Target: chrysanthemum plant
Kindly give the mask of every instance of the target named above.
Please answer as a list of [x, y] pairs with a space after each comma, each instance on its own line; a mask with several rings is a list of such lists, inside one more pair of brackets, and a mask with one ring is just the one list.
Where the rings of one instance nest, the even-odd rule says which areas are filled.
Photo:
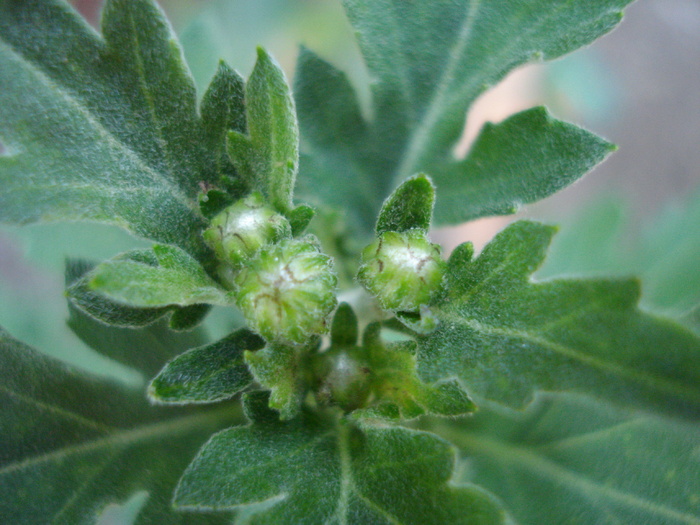
[[[576, 181], [615, 149], [610, 143], [537, 107], [484, 126], [465, 158], [453, 156], [469, 107], [478, 96], [520, 64], [557, 58], [589, 43], [617, 25], [629, 0], [342, 0], [371, 76], [371, 108], [362, 112], [351, 79], [311, 50], [301, 49], [292, 87], [273, 58], [262, 48], [247, 80], [222, 61], [204, 94], [198, 96], [175, 35], [153, 0], [106, 0], [99, 35], [60, 0], [0, 0], [0, 219], [16, 224], [63, 220], [115, 224], [154, 244], [102, 261], [69, 260], [66, 273], [71, 329], [100, 352], [143, 373], [141, 388], [85, 373], [28, 347], [5, 332], [0, 335], [1, 398], [0, 515], [6, 524], [105, 523], [120, 508], [137, 523], [418, 524], [700, 523], [700, 340], [690, 328], [639, 310], [640, 283], [633, 279], [532, 279], [557, 229], [537, 222], [517, 221], [501, 232], [477, 255], [467, 242], [447, 256], [429, 237], [431, 227], [513, 212]], [[198, 327], [213, 304], [228, 307], [246, 322], [221, 340], [207, 340]], [[201, 344], [189, 348], [183, 340], [194, 332]]]

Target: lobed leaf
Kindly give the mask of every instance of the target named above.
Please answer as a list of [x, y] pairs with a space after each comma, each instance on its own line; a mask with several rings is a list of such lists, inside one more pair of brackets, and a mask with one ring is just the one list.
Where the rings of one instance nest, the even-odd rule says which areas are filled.
[[400, 419], [412, 419], [427, 414], [447, 416], [456, 416], [474, 412], [477, 408], [456, 380], [450, 379], [431, 384], [424, 383], [419, 377], [416, 370], [415, 344], [411, 341], [395, 343], [384, 343], [380, 336], [381, 324], [375, 323], [368, 326], [364, 335], [363, 344], [370, 370], [370, 383], [375, 402], [366, 408], [355, 411], [352, 415], [357, 418]]
[[457, 250], [448, 263], [448, 297], [446, 303], [434, 307], [433, 311], [440, 324], [434, 332], [419, 337], [418, 360], [420, 374], [426, 381], [434, 381], [449, 374], [456, 374], [476, 400], [489, 399], [517, 407], [525, 405], [537, 389], [582, 392], [617, 403], [688, 417], [700, 415], [700, 339], [679, 325], [641, 312], [635, 307], [639, 297], [638, 283], [632, 280], [559, 280], [537, 283], [529, 281], [529, 276], [541, 263], [554, 231], [552, 227], [521, 220], [500, 233], [474, 261], [467, 259], [472, 249]]
[[214, 435], [188, 468], [178, 486], [173, 503], [180, 509], [234, 509], [239, 523], [285, 523], [462, 524], [494, 524], [503, 522], [502, 513], [488, 495], [473, 487], [448, 484], [454, 464], [454, 452], [447, 443], [431, 434], [397, 427], [378, 428], [367, 426], [357, 426], [335, 418], [322, 418], [308, 414], [289, 422], [279, 422], [267, 407], [267, 395], [258, 393], [247, 400], [249, 417], [253, 420], [248, 426], [231, 428]]
[[52, 220], [87, 220], [119, 225], [143, 237], [178, 246], [199, 257], [207, 252], [200, 234], [205, 222], [199, 211], [196, 197], [201, 185], [217, 185], [235, 175], [222, 154], [223, 138], [227, 127], [240, 125], [235, 117], [226, 117], [227, 109], [240, 113], [240, 102], [230, 71], [220, 72], [203, 104], [200, 119], [194, 85], [171, 27], [152, 0], [109, 0], [103, 9], [102, 38], [65, 4], [56, 0], [4, 0], [0, 2], [0, 78], [4, 79], [0, 97], [0, 137], [7, 150], [0, 158], [0, 219], [20, 224]]
[[700, 459], [697, 454], [700, 444], [700, 437], [695, 426], [626, 413], [587, 398], [560, 394], [540, 394], [524, 413], [485, 407], [472, 418], [454, 423], [443, 434], [459, 447], [465, 467], [461, 480], [479, 484], [497, 496], [515, 523], [521, 525], [551, 523], [576, 523], [592, 525], [630, 523], [696, 524], [700, 522]]
[[278, 411], [280, 419], [289, 420], [298, 416], [302, 408], [302, 404], [309, 389], [310, 385], [308, 374], [310, 352], [317, 350], [319, 341], [313, 337], [306, 345], [271, 343], [261, 350], [255, 351], [248, 351], [244, 353], [245, 362], [248, 366], [255, 379], [261, 386], [270, 390], [269, 407]]
[[[419, 172], [429, 173], [437, 188], [437, 223], [459, 222], [491, 214], [511, 213], [515, 206], [545, 197], [581, 176], [610, 152], [610, 145], [589, 133], [546, 116], [540, 108], [529, 111], [501, 124], [485, 129], [471, 158], [457, 162], [451, 153], [463, 130], [466, 111], [479, 94], [505, 77], [509, 71], [528, 62], [553, 59], [587, 44], [613, 28], [621, 20], [621, 11], [631, 0], [578, 0], [553, 4], [549, 1], [440, 0], [428, 3], [393, 0], [343, 0], [347, 14], [356, 31], [363, 55], [372, 79], [372, 121], [365, 120], [358, 109], [357, 97], [343, 74], [308, 51], [302, 51], [297, 74], [296, 89], [304, 147], [300, 189], [305, 196], [317, 190], [327, 204], [361, 211], [357, 221], [366, 228], [381, 205], [376, 196], [386, 195], [408, 177]], [[477, 160], [506, 157], [510, 162], [492, 179], [492, 172], [480, 169]], [[323, 185], [339, 189], [335, 195], [323, 190]], [[508, 140], [515, 141], [511, 151]], [[346, 128], [349, 136], [340, 136]]]
[[4, 424], [0, 438], [0, 514], [7, 523], [39, 523], [92, 524], [106, 507], [144, 490], [149, 494], [135, 523], [225, 523], [221, 514], [189, 516], [173, 512], [170, 503], [173, 489], [188, 460], [210, 433], [236, 420], [236, 414], [231, 408], [194, 412], [156, 410], [147, 404], [141, 391], [129, 389], [108, 380], [100, 380], [38, 353], [0, 331], [0, 365], [6, 373], [0, 392], [0, 418]]
[[499, 124], [485, 124], [466, 159], [452, 163], [436, 174], [436, 180], [440, 190], [440, 200], [436, 212], [436, 221], [443, 224], [463, 222], [485, 216], [515, 213], [521, 205], [535, 202], [548, 196], [576, 181], [616, 149], [612, 144], [574, 125], [557, 120], [551, 116], [545, 108], [537, 107], [514, 115]]

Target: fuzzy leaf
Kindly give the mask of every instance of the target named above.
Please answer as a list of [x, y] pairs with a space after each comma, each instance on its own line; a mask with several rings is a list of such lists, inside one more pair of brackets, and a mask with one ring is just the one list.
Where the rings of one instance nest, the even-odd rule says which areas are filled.
[[[226, 148], [226, 137], [229, 130], [243, 132], [246, 128], [246, 119], [244, 102], [245, 92], [244, 81], [238, 73], [232, 69], [224, 62], [220, 60], [216, 73], [202, 99], [201, 110], [205, 146], [210, 155], [214, 156], [213, 175], [204, 180], [217, 180], [237, 197], [241, 196], [246, 186], [240, 180], [236, 180], [236, 173]], [[228, 200], [231, 196], [220, 190], [211, 190], [206, 194], [214, 192]], [[216, 214], [217, 210], [209, 213], [208, 218]], [[210, 203], [214, 198], [210, 197], [207, 199]], [[221, 208], [230, 203], [226, 202]]]
[[607, 199], [596, 203], [570, 219], [554, 242], [546, 263], [539, 275], [552, 276], [564, 274], [593, 274], [632, 273], [640, 278], [643, 284], [642, 307], [674, 317], [683, 314], [700, 302], [700, 273], [697, 269], [700, 258], [700, 189], [696, 189], [681, 200], [672, 202], [642, 222], [633, 219], [618, 200]]
[[610, 525], [624, 523], [700, 524], [700, 435], [696, 426], [631, 415], [579, 396], [541, 394], [524, 413], [484, 409], [468, 420], [462, 420], [443, 434], [459, 447], [466, 463], [461, 480], [477, 483], [496, 495], [518, 525], [538, 525], [546, 523], [577, 523], [583, 525]]
[[[69, 315], [67, 324], [76, 335], [91, 348], [101, 354], [140, 371], [147, 378], [153, 377], [162, 367], [165, 362], [187, 349], [203, 344], [204, 338], [201, 330], [195, 330], [188, 333], [178, 333], [168, 328], [168, 323], [163, 320], [157, 322], [158, 318], [174, 308], [146, 309], [129, 307], [112, 301], [89, 290], [82, 276], [94, 267], [91, 263], [78, 260], [68, 260], [66, 267], [66, 283], [69, 295], [68, 305]], [[195, 307], [175, 308], [173, 315], [183, 312]]]
[[366, 124], [360, 110], [356, 94], [345, 74], [306, 48], [302, 48], [298, 59], [294, 91], [303, 141], [297, 192], [310, 202], [330, 204], [342, 209], [368, 232], [374, 227], [376, 215], [388, 190], [381, 183], [387, 176], [386, 171], [376, 170], [374, 163], [381, 157], [357, 154], [370, 151], [371, 143]]
[[550, 195], [574, 182], [603, 160], [615, 147], [604, 140], [576, 126], [554, 119], [545, 108], [540, 107], [521, 112], [498, 124], [486, 124], [471, 149], [466, 159], [451, 164], [436, 179], [441, 189], [440, 200], [436, 213], [436, 221], [443, 224], [462, 222], [489, 215], [499, 215], [513, 213], [523, 204], [532, 203]]
[[258, 48], [257, 62], [248, 80], [245, 93], [246, 101], [248, 135], [233, 131], [229, 135], [229, 151], [234, 163], [242, 173], [246, 173], [256, 187], [266, 195], [274, 207], [281, 213], [289, 213], [292, 209], [292, 200], [298, 165], [298, 130], [294, 103], [282, 69], [264, 49]]
[[385, 201], [380, 211], [375, 230], [377, 236], [388, 231], [402, 232], [412, 229], [418, 229], [427, 233], [430, 228], [435, 198], [435, 188], [429, 178], [422, 174], [410, 178], [400, 185]]
[[[205, 223], [196, 203], [200, 185], [218, 185], [223, 177], [232, 175], [231, 170], [221, 164], [221, 142], [226, 127], [236, 120], [212, 115], [210, 96], [201, 119], [198, 114], [195, 88], [172, 30], [153, 0], [108, 0], [102, 14], [102, 39], [62, 1], [4, 0], [0, 2], [0, 77], [4, 86], [0, 93], [0, 137], [7, 150], [0, 160], [0, 220], [18, 223], [52, 220], [89, 220], [122, 226], [143, 237], [179, 246], [198, 257], [207, 252], [200, 234]], [[232, 107], [237, 102], [228, 100], [218, 106]], [[224, 94], [235, 99], [235, 91]]]
[[358, 340], [358, 319], [351, 306], [347, 303], [341, 303], [338, 307], [334, 315], [331, 327], [331, 342], [332, 346], [353, 346], [357, 344]]
[[[302, 52], [296, 81], [300, 123], [308, 159], [303, 157], [299, 190], [311, 196], [318, 187], [319, 195], [328, 204], [360, 211], [359, 222], [366, 227], [382, 203], [375, 200], [418, 171], [430, 174], [437, 188], [437, 223], [456, 222], [495, 213], [510, 213], [515, 205], [541, 198], [572, 182], [602, 159], [610, 145], [588, 133], [550, 118], [542, 120], [536, 108], [528, 119], [520, 116], [520, 127], [513, 122], [490, 127], [481, 139], [481, 151], [474, 150], [477, 157], [485, 155], [484, 145], [497, 145], [499, 150], [489, 148], [489, 158], [510, 157], [512, 172], [501, 172], [493, 181], [490, 174], [475, 169], [474, 161], [459, 162], [452, 157], [452, 149], [462, 132], [468, 107], [484, 91], [504, 78], [509, 71], [528, 62], [553, 59], [587, 44], [613, 28], [621, 20], [621, 11], [631, 0], [578, 0], [553, 4], [550, 0], [443, 0], [407, 3], [401, 0], [343, 0], [347, 14], [356, 31], [372, 80], [372, 122], [368, 122], [358, 113], [356, 95], [342, 73], [309, 52]], [[559, 145], [554, 156], [540, 157], [541, 163], [518, 164], [526, 158], [494, 141], [494, 135], [514, 139], [531, 147], [527, 154], [551, 150], [553, 144]], [[465, 181], [476, 185], [475, 196], [462, 194]], [[596, 152], [584, 150], [581, 143], [596, 144]], [[348, 138], [336, 139], [340, 131], [348, 129]], [[359, 191], [359, 195], [348, 199], [346, 194]], [[333, 187], [333, 194], [323, 190], [323, 186]]]
[[[198, 262], [184, 251], [173, 246], [161, 245], [154, 245], [152, 251], [154, 260], [134, 260], [134, 252], [128, 252], [99, 265], [87, 276], [89, 288], [114, 300], [134, 307], [161, 307], [171, 305], [188, 306], [202, 303], [222, 305], [233, 304], [232, 294], [222, 288], [212, 280]], [[142, 255], [144, 251], [139, 251], [137, 255]]]
[[95, 265], [89, 262], [81, 260], [67, 260], [66, 265], [66, 291], [72, 311], [76, 308], [93, 318], [106, 324], [117, 327], [138, 328], [150, 325], [168, 313], [172, 308], [168, 307], [154, 308], [137, 308], [115, 302], [92, 290], [84, 276], [94, 269]]
[[434, 381], [448, 373], [457, 375], [476, 400], [490, 399], [521, 408], [538, 389], [583, 392], [618, 403], [687, 417], [700, 415], [700, 339], [679, 325], [643, 313], [635, 307], [639, 297], [639, 284], [632, 280], [557, 280], [536, 283], [529, 280], [530, 275], [542, 262], [555, 229], [537, 223], [522, 221], [510, 226], [496, 237], [474, 261], [469, 262], [459, 249], [448, 264], [448, 300], [433, 310], [441, 325], [431, 334], [419, 337], [419, 370], [424, 379]]
[[257, 523], [361, 523], [384, 524], [496, 524], [504, 522], [501, 512], [486, 494], [472, 487], [456, 487], [448, 484], [454, 463], [453, 450], [447, 443], [431, 434], [400, 428], [357, 427], [344, 421], [320, 419], [307, 414], [290, 422], [276, 422], [273, 413], [250, 414], [251, 405], [249, 401], [249, 414], [256, 421], [247, 426], [228, 429], [215, 435], [200, 452], [184, 475], [177, 489], [174, 502], [179, 509], [236, 509], [240, 522]]
[[7, 523], [93, 524], [101, 511], [114, 502], [123, 501], [136, 492], [147, 491], [149, 495], [135, 523], [221, 523], [225, 521], [215, 515], [184, 515], [173, 512], [170, 503], [175, 483], [191, 457], [210, 433], [237, 419], [231, 407], [193, 412], [156, 409], [149, 406], [140, 390], [131, 390], [110, 381], [98, 379], [38, 353], [0, 331], [0, 366], [6, 373], [0, 392], [0, 419], [4, 427], [0, 437], [0, 514]]
[[261, 350], [244, 352], [245, 360], [258, 384], [271, 391], [269, 403], [270, 408], [279, 411], [279, 417], [283, 420], [288, 420], [296, 417], [300, 412], [302, 404], [309, 387], [309, 380], [306, 376], [309, 367], [308, 360], [309, 353], [319, 347], [317, 338], [313, 338], [305, 345], [299, 345], [272, 343]]
[[385, 419], [412, 419], [425, 414], [452, 416], [461, 415], [475, 411], [476, 407], [469, 397], [455, 380], [447, 380], [430, 385], [421, 381], [416, 371], [415, 345], [412, 341], [388, 344], [383, 342], [380, 336], [381, 325], [376, 323], [368, 326], [364, 334], [363, 343], [371, 373], [370, 377], [372, 391], [377, 403], [366, 408], [355, 411], [352, 416], [362, 418], [366, 417]]
[[169, 362], [151, 383], [148, 390], [148, 395], [154, 402], [169, 404], [206, 403], [228, 399], [249, 385], [253, 379], [244, 361], [243, 353], [247, 350], [258, 350], [264, 346], [265, 341], [245, 328], [233, 333], [217, 342], [189, 350]]

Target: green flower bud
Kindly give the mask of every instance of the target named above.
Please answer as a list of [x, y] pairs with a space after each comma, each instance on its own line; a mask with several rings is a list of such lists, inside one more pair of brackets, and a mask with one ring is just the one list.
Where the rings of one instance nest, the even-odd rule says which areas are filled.
[[440, 247], [429, 242], [421, 230], [410, 230], [402, 233], [390, 231], [383, 233], [371, 244], [364, 249], [362, 255], [362, 264], [358, 272], [358, 281], [372, 293], [384, 309], [398, 311], [417, 311], [422, 304], [428, 304], [440, 287], [446, 264], [442, 259]]
[[291, 236], [291, 227], [286, 218], [276, 212], [266, 204], [262, 195], [258, 192], [254, 192], [245, 198], [238, 201], [224, 210], [212, 219], [210, 227], [203, 234], [205, 242], [213, 249], [220, 260], [225, 261], [237, 266], [250, 258], [265, 245], [277, 242]]
[[347, 412], [364, 407], [370, 395], [372, 383], [371, 369], [363, 348], [355, 346], [341, 348], [333, 347], [323, 353], [317, 355], [316, 375], [322, 380], [316, 394], [321, 403], [338, 406]]
[[268, 340], [279, 340], [302, 343], [312, 334], [320, 334], [327, 331], [329, 316], [337, 304], [335, 293], [337, 278], [330, 257], [320, 252], [316, 244], [308, 241], [290, 239], [279, 244], [263, 247], [255, 258], [235, 277], [236, 295], [238, 305], [250, 326]]

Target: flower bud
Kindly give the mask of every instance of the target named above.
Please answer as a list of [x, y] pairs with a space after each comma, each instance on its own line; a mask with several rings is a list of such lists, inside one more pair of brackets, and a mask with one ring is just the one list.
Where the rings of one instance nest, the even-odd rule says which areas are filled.
[[291, 236], [291, 227], [286, 218], [276, 212], [266, 204], [262, 195], [258, 192], [254, 192], [245, 198], [238, 201], [224, 210], [212, 219], [210, 227], [203, 234], [205, 242], [213, 249], [220, 260], [238, 266], [251, 257], [265, 245], [277, 242]]
[[440, 287], [446, 264], [441, 257], [439, 246], [428, 241], [421, 230], [410, 230], [402, 233], [392, 231], [384, 232], [371, 244], [364, 249], [362, 255], [362, 264], [358, 272], [358, 281], [372, 293], [384, 309], [398, 311], [417, 311], [422, 304], [428, 304]]
[[276, 245], [265, 246], [235, 278], [237, 304], [252, 328], [268, 340], [280, 340], [301, 343], [311, 335], [325, 333], [328, 327], [328, 317], [338, 303], [335, 294], [337, 279], [330, 257], [320, 252], [317, 244], [304, 240], [290, 239]]
[[316, 392], [320, 403], [339, 406], [347, 412], [363, 407], [370, 396], [372, 383], [372, 373], [364, 348], [355, 346], [347, 347], [333, 347], [323, 353], [317, 355], [316, 375], [322, 380]]

